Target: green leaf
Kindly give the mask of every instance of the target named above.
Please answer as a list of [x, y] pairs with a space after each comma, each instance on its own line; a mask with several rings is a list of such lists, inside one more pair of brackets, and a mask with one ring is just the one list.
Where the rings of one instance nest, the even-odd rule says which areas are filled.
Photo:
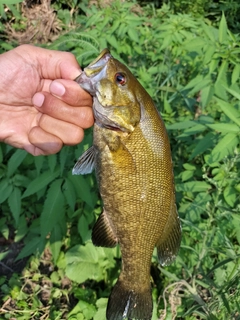
[[13, 251], [10, 250], [0, 253], [0, 261], [4, 259], [6, 256], [7, 258], [7, 255]]
[[[107, 268], [114, 265], [114, 259], [110, 254], [106, 255], [104, 249], [100, 247], [96, 247], [90, 242], [85, 245], [86, 246], [81, 245], [77, 245], [72, 248], [67, 252], [65, 257], [66, 259], [66, 275], [72, 280], [78, 283], [82, 283], [88, 279], [92, 279], [98, 281], [99, 281], [105, 278], [105, 273]], [[113, 251], [112, 249], [109, 253]], [[81, 272], [78, 271], [81, 270]]]
[[48, 163], [51, 173], [53, 173], [55, 169], [57, 162], [57, 155], [55, 154], [51, 154], [53, 155], [48, 155], [47, 160], [48, 158]]
[[231, 83], [234, 84], [235, 84], [240, 77], [240, 65], [238, 64], [236, 64], [233, 70], [231, 79]]
[[203, 90], [206, 87], [210, 87], [212, 82], [211, 79], [207, 78], [204, 79], [194, 86], [194, 87], [189, 93], [189, 95], [192, 95], [198, 92]]
[[206, 126], [201, 124], [197, 124], [196, 122], [196, 125], [188, 129], [184, 130], [184, 132], [180, 135], [178, 136], [181, 137], [185, 137], [191, 135], [195, 135], [197, 133], [204, 131], [206, 128]]
[[16, 150], [9, 160], [8, 163], [8, 171], [7, 173], [8, 177], [12, 176], [12, 175], [16, 170], [25, 158], [27, 154], [28, 153], [24, 150], [19, 149], [17, 150]]
[[23, 215], [21, 215], [19, 219], [18, 226], [16, 232], [16, 234], [14, 238], [14, 242], [17, 242], [24, 238], [27, 233], [29, 230], [29, 229], [27, 225], [27, 218]]
[[224, 189], [223, 196], [224, 194], [224, 198], [226, 202], [229, 206], [233, 208], [235, 204], [237, 195], [236, 196], [236, 191], [234, 187], [230, 185], [229, 185]]
[[60, 170], [61, 174], [63, 173], [66, 163], [67, 158], [70, 150], [70, 147], [68, 146], [64, 146], [61, 151], [59, 155], [60, 163]]
[[12, 184], [9, 184], [9, 180], [7, 179], [2, 179], [4, 180], [0, 181], [0, 204], [4, 202], [10, 195], [13, 189], [13, 188]]
[[84, 215], [83, 215], [79, 218], [78, 223], [78, 231], [82, 239], [82, 240], [84, 244], [87, 240], [91, 240], [91, 230], [89, 228], [88, 221]]
[[193, 177], [194, 173], [194, 172], [190, 170], [185, 170], [187, 171], [182, 172], [181, 177], [183, 182], [188, 180]]
[[240, 112], [233, 107], [232, 105], [227, 102], [217, 98], [214, 99], [217, 101], [218, 105], [225, 114], [234, 122], [240, 127]]
[[39, 175], [43, 165], [44, 159], [47, 157], [43, 156], [38, 156], [34, 158], [34, 162], [37, 170], [37, 175]]
[[13, 216], [16, 224], [18, 226], [19, 219], [21, 211], [21, 191], [19, 188], [15, 187], [14, 188], [8, 199], [8, 203]]
[[55, 265], [57, 264], [57, 260], [59, 256], [61, 250], [62, 244], [62, 238], [63, 236], [61, 228], [59, 224], [56, 224], [53, 229], [51, 233], [50, 240], [50, 248], [53, 258]]
[[186, 120], [188, 121], [177, 122], [173, 124], [169, 125], [166, 125], [168, 131], [169, 130], [179, 130], [186, 129], [192, 127], [196, 125], [196, 122], [194, 121]]
[[77, 192], [78, 197], [88, 204], [91, 208], [93, 208], [95, 204], [94, 195], [88, 182], [83, 176], [79, 175], [80, 176], [72, 176], [68, 178], [72, 181], [72, 182], [75, 188], [76, 194]]
[[240, 132], [240, 127], [239, 127], [235, 124], [221, 123], [218, 123], [214, 124], [208, 124], [207, 126], [216, 131], [225, 133], [232, 132], [236, 133]]
[[203, 22], [202, 21], [201, 27], [202, 25], [203, 30], [210, 40], [214, 43], [215, 43], [217, 39], [216, 38], [215, 34], [214, 29], [213, 27], [208, 25]]
[[216, 48], [215, 45], [209, 45], [209, 43], [206, 47], [206, 49], [204, 57], [203, 64], [204, 66], [208, 64], [213, 58], [214, 53], [215, 53]]
[[239, 142], [239, 139], [236, 133], [233, 133], [232, 132], [225, 134], [223, 137], [214, 148], [211, 153], [211, 155], [209, 159], [208, 158], [208, 162], [214, 162], [222, 160], [225, 157], [233, 153], [234, 148], [236, 147]]
[[66, 178], [65, 181], [63, 189], [63, 193], [67, 202], [67, 203], [73, 211], [75, 210], [76, 200], [76, 194], [74, 186], [70, 179]]
[[[225, 87], [226, 90], [240, 101], [240, 93], [234, 90], [227, 87]], [[239, 115], [240, 117], [240, 114]]]
[[102, 298], [98, 299], [96, 303], [97, 309], [97, 311], [95, 315], [94, 316], [93, 320], [106, 320], [106, 311], [108, 300], [107, 298]]
[[[220, 83], [223, 84], [227, 83], [226, 80], [226, 76], [228, 68], [228, 64], [229, 64], [227, 60], [223, 60], [219, 69], [219, 70], [216, 82], [218, 85], [218, 82], [222, 82]], [[215, 87], [216, 89], [216, 84]]]
[[219, 27], [219, 42], [222, 43], [228, 40], [228, 36], [227, 31], [228, 29], [226, 19], [224, 13], [223, 11], [222, 16]]
[[196, 166], [193, 165], [188, 163], [184, 163], [186, 164], [183, 164], [184, 169], [192, 171], [195, 171], [196, 170]]
[[9, 5], [13, 4], [17, 4], [23, 2], [23, 0], [2, 0], [1, 2], [0, 0], [0, 5], [2, 1], [3, 4]]
[[180, 184], [177, 185], [176, 188], [177, 191], [192, 192], [199, 192], [208, 191], [206, 190], [210, 189], [210, 185], [204, 181], [189, 181], [191, 182], [187, 182]]
[[29, 184], [22, 197], [23, 198], [24, 198], [33, 194], [37, 192], [45, 187], [59, 175], [59, 170], [54, 171], [56, 172], [51, 173], [51, 171], [46, 171], [29, 183]]
[[107, 35], [106, 38], [109, 43], [113, 48], [118, 49], [118, 43], [116, 39], [113, 35]]
[[[87, 301], [80, 300], [70, 313], [68, 314], [68, 318], [69, 320], [78, 319], [76, 320], [80, 319], [78, 317], [79, 314], [83, 314], [84, 317], [81, 319], [88, 320], [92, 320], [96, 312], [96, 310], [95, 306], [86, 302]], [[78, 316], [77, 317], [77, 318], [74, 317]]]
[[203, 107], [206, 107], [208, 105], [212, 98], [215, 90], [213, 85], [210, 85], [206, 87], [201, 90], [201, 94], [200, 95], [201, 99], [201, 103]]
[[64, 179], [59, 179], [55, 181], [50, 185], [44, 205], [43, 211], [41, 214], [40, 221], [41, 237], [45, 238], [48, 234], [48, 233], [52, 231], [53, 227], [63, 218], [64, 212], [64, 197], [62, 193], [61, 187], [63, 180]]
[[16, 259], [16, 261], [17, 261], [24, 258], [29, 256], [34, 253], [36, 255], [37, 253], [41, 254], [46, 244], [46, 240], [41, 238], [42, 237], [37, 236], [35, 237], [26, 243], [24, 247], [19, 254]]
[[138, 33], [135, 28], [129, 28], [128, 30], [128, 34], [130, 39], [136, 42], [140, 42], [139, 41]]

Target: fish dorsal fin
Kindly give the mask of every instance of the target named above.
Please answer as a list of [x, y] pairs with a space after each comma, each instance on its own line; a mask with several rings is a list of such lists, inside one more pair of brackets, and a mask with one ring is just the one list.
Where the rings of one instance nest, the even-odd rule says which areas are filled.
[[73, 175], [88, 174], [92, 172], [95, 166], [95, 162], [96, 152], [94, 146], [92, 146], [84, 152], [80, 158], [78, 160], [73, 168], [72, 173]]
[[177, 209], [174, 200], [172, 200], [170, 211], [170, 213], [162, 234], [159, 239], [156, 245], [157, 247], [158, 258], [161, 265], [167, 265], [169, 264], [175, 259], [179, 249], [181, 241], [181, 227], [180, 220], [178, 216]]
[[94, 245], [98, 246], [107, 247], [111, 248], [116, 246], [118, 241], [114, 231], [109, 220], [105, 210], [104, 210], [100, 216], [99, 217], [96, 223], [93, 228], [92, 235], [92, 241]]

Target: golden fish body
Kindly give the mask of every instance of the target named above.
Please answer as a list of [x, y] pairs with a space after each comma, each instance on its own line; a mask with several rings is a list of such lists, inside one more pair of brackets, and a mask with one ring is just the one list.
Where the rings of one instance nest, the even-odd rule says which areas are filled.
[[150, 278], [150, 269], [153, 250], [156, 245], [159, 259], [162, 265], [170, 263], [175, 257], [178, 251], [181, 239], [181, 229], [175, 203], [175, 195], [170, 145], [164, 124], [150, 96], [126, 67], [113, 57], [106, 48], [95, 61], [90, 64], [76, 80], [80, 86], [93, 95], [93, 109], [95, 118], [93, 146], [80, 157], [73, 170], [73, 174], [83, 174], [91, 172], [95, 168], [101, 195], [104, 205], [104, 209], [93, 229], [92, 238], [94, 244], [98, 246], [113, 247], [119, 242], [122, 256], [122, 269], [118, 280], [112, 291], [108, 304], [107, 313], [107, 320], [134, 319], [141, 319], [150, 320], [152, 315], [152, 304]]

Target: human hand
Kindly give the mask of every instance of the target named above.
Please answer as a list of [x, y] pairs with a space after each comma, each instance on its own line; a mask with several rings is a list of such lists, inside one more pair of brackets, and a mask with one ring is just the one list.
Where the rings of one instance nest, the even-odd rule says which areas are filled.
[[71, 53], [49, 50], [28, 45], [22, 45], [12, 50], [0, 55], [0, 140], [15, 147], [24, 149], [35, 156], [51, 154], [58, 152], [64, 144], [69, 145], [73, 145], [82, 141], [84, 134], [83, 129], [90, 127], [93, 123], [92, 102], [91, 96], [87, 93], [73, 80], [82, 72], [75, 58]]

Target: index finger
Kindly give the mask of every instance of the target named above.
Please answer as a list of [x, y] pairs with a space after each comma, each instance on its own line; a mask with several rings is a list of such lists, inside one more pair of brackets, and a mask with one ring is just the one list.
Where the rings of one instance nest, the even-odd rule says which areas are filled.
[[52, 81], [49, 87], [49, 89], [50, 93], [62, 100], [68, 104], [74, 106], [79, 106], [83, 104], [86, 106], [92, 107], [92, 97], [84, 90], [74, 81], [61, 79], [57, 79], [57, 80]]

